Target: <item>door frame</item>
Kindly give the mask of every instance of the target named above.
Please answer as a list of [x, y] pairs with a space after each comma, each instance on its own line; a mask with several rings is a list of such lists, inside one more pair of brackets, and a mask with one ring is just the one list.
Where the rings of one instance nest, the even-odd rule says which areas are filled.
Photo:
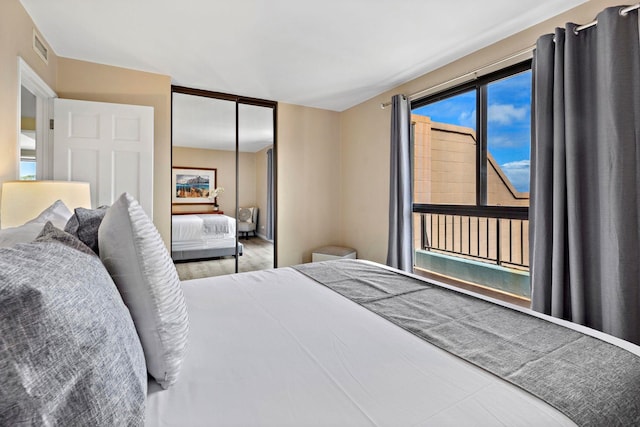
[[53, 119], [53, 99], [58, 96], [31, 67], [27, 63], [22, 57], [18, 56], [17, 61], [18, 66], [17, 107], [17, 127], [16, 142], [17, 146], [16, 165], [16, 179], [20, 179], [20, 144], [21, 122], [21, 91], [22, 85], [36, 96], [36, 179], [40, 180], [47, 179], [51, 179], [53, 168], [53, 153], [52, 149], [53, 137], [53, 133], [50, 124]]

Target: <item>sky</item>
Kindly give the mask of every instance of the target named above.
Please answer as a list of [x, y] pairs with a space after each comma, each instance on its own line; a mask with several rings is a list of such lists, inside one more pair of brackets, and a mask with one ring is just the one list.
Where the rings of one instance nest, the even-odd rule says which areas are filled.
[[35, 180], [36, 170], [36, 162], [30, 161], [21, 161], [20, 164], [20, 175], [21, 177], [28, 176], [33, 176]]
[[[488, 150], [517, 190], [524, 192], [529, 192], [530, 150], [530, 119], [531, 97], [531, 71], [527, 71], [492, 83], [488, 85], [487, 97], [488, 111]], [[476, 115], [475, 91], [468, 92], [412, 110], [414, 114], [430, 116], [433, 121], [469, 127], [475, 129]]]

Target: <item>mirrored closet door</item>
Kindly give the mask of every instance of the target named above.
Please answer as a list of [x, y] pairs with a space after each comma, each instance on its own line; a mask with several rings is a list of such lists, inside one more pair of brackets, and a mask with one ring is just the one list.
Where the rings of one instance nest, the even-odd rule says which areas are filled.
[[270, 268], [276, 266], [275, 235], [275, 130], [276, 102], [268, 101], [173, 86], [172, 91], [172, 255], [182, 280]]
[[274, 216], [273, 211], [275, 195], [274, 188], [273, 148], [274, 144], [274, 109], [267, 106], [238, 103], [238, 190], [239, 208], [237, 218], [239, 241], [245, 248], [248, 256], [242, 256], [238, 258], [239, 267], [237, 271], [250, 271], [273, 267], [273, 262]]

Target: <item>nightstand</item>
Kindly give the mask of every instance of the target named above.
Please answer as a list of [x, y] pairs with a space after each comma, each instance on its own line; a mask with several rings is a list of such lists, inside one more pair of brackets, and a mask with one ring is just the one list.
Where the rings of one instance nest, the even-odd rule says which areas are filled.
[[326, 246], [314, 250], [312, 254], [312, 262], [317, 262], [338, 259], [356, 259], [357, 255], [356, 250], [352, 248], [337, 246]]

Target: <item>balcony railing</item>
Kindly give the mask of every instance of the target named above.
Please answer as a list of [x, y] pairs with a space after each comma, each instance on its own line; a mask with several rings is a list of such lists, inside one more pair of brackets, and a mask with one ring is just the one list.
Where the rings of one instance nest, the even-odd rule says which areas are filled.
[[512, 267], [525, 270], [529, 269], [529, 222], [525, 214], [510, 215], [508, 209], [501, 215], [499, 210], [482, 212], [478, 210], [472, 214], [442, 213], [414, 213], [419, 224], [416, 242], [422, 250], [447, 253], [467, 258], [479, 260], [507, 267]]

